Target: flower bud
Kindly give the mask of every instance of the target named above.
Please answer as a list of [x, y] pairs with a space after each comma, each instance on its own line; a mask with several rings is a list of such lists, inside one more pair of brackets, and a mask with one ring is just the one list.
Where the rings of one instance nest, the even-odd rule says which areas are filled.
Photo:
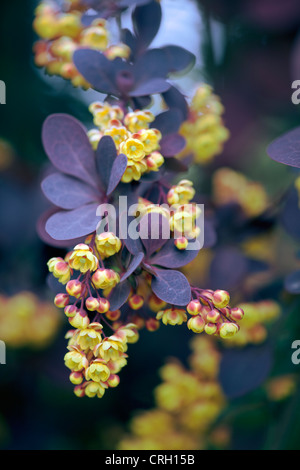
[[207, 333], [209, 335], [214, 335], [217, 331], [217, 325], [213, 323], [207, 323], [204, 328], [206, 334]]
[[99, 289], [105, 289], [111, 287], [115, 287], [116, 284], [120, 281], [120, 277], [119, 274], [114, 271], [110, 269], [106, 269], [102, 268], [96, 270], [92, 277], [92, 281], [96, 288]]
[[96, 298], [92, 297], [88, 297], [85, 302], [86, 308], [90, 311], [96, 311], [99, 307], [99, 300]]
[[197, 315], [189, 319], [187, 323], [188, 328], [194, 332], [195, 333], [199, 333], [203, 332], [205, 325], [206, 327], [205, 322], [203, 318], [201, 316]]
[[201, 303], [198, 301], [200, 300], [191, 300], [187, 306], [187, 312], [191, 315], [198, 315], [201, 311], [201, 307], [202, 309]]
[[152, 332], [158, 330], [158, 329], [160, 326], [160, 322], [154, 318], [150, 318], [146, 320], [145, 325], [147, 330]]
[[80, 385], [81, 384], [83, 380], [83, 376], [81, 372], [78, 372], [72, 371], [69, 377], [70, 380], [72, 384], [76, 385]]
[[74, 393], [77, 397], [81, 398], [85, 396], [85, 390], [82, 385], [77, 385], [74, 389]]
[[68, 294], [60, 293], [55, 296], [54, 303], [58, 308], [65, 308], [68, 304], [70, 299]]
[[210, 323], [217, 323], [220, 319], [220, 314], [218, 310], [214, 309], [208, 312], [206, 316], [206, 321]]
[[174, 243], [177, 249], [180, 250], [185, 250], [187, 248], [188, 244], [188, 239], [184, 237], [180, 237], [180, 238], [175, 239]]
[[111, 374], [108, 380], [107, 381], [107, 385], [108, 383], [109, 387], [114, 388], [118, 386], [120, 382], [120, 380], [119, 376], [115, 374]]
[[67, 305], [64, 310], [64, 312], [66, 315], [66, 316], [71, 318], [75, 316], [78, 312], [79, 314], [79, 309], [74, 305]]
[[244, 316], [244, 312], [241, 308], [235, 307], [237, 308], [232, 308], [230, 311], [230, 318], [235, 321], [241, 321]]
[[227, 307], [230, 301], [230, 296], [228, 292], [223, 290], [216, 290], [213, 294], [212, 303], [218, 308], [222, 308]]
[[163, 309], [167, 304], [156, 296], [155, 294], [151, 294], [151, 295], [148, 300], [148, 306], [153, 312], [157, 312]]
[[110, 307], [110, 304], [108, 300], [104, 298], [99, 298], [98, 301], [99, 301], [99, 305], [97, 309], [97, 313], [98, 312], [102, 314], [108, 312]]
[[229, 338], [233, 336], [239, 331], [239, 326], [234, 323], [226, 322], [221, 325], [219, 331], [220, 337], [224, 339]]
[[120, 310], [116, 310], [114, 311], [110, 311], [106, 312], [106, 316], [109, 320], [113, 321], [117, 321], [120, 317], [121, 316], [121, 312]]
[[86, 329], [90, 322], [88, 315], [85, 311], [78, 311], [75, 315], [74, 317], [69, 318], [69, 322], [71, 325], [72, 326], [77, 329]]
[[70, 296], [72, 296], [76, 298], [80, 298], [82, 294], [83, 288], [83, 286], [81, 282], [77, 280], [72, 280], [68, 282], [66, 286], [66, 290]]
[[131, 297], [130, 297], [128, 301], [128, 305], [134, 310], [138, 310], [143, 307], [144, 303], [144, 300], [142, 296], [136, 294]]

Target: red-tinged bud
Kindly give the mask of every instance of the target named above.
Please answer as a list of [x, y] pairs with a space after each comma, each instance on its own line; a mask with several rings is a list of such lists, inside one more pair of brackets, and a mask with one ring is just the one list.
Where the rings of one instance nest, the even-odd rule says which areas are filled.
[[177, 249], [180, 250], [185, 250], [187, 247], [189, 242], [187, 241], [189, 240], [184, 237], [180, 237], [180, 238], [175, 239], [174, 243]]
[[134, 310], [138, 310], [143, 307], [144, 303], [144, 300], [142, 296], [136, 294], [129, 298], [128, 303], [130, 307]]
[[89, 324], [90, 323], [89, 318], [86, 312], [84, 311], [78, 311], [75, 315], [74, 317], [69, 318], [69, 322], [71, 325], [72, 326], [77, 329], [86, 329]]
[[108, 380], [107, 381], [107, 385], [108, 383], [109, 387], [114, 388], [118, 386], [120, 382], [120, 380], [119, 376], [115, 374], [111, 374]]
[[120, 310], [116, 310], [114, 311], [110, 311], [106, 312], [106, 316], [109, 320], [113, 321], [117, 321], [120, 318], [121, 312]]
[[83, 376], [81, 372], [77, 372], [73, 371], [70, 375], [69, 378], [72, 384], [76, 385], [80, 385], [81, 384], [83, 380]]
[[221, 316], [220, 315], [219, 311], [215, 309], [213, 309], [208, 312], [206, 316], [206, 321], [210, 323], [217, 323], [220, 319]]
[[239, 327], [235, 323], [225, 322], [220, 327], [219, 331], [220, 337], [224, 339], [229, 338], [233, 336], [239, 331]]
[[202, 333], [206, 325], [204, 320], [201, 316], [197, 315], [189, 319], [187, 323], [188, 328], [194, 332], [195, 333]]
[[207, 303], [206, 299], [209, 301], [212, 301], [213, 298], [213, 294], [214, 292], [210, 290], [206, 290], [201, 292], [201, 301], [204, 305], [208, 305], [208, 302]]
[[230, 318], [235, 321], [239, 321], [243, 319], [244, 315], [244, 311], [240, 308], [236, 307], [237, 308], [232, 308], [230, 311]]
[[222, 308], [227, 307], [230, 301], [230, 296], [228, 292], [223, 290], [217, 290], [213, 293], [213, 297], [212, 300], [214, 305], [218, 308]]
[[148, 300], [148, 306], [152, 311], [157, 313], [159, 311], [163, 309], [167, 304], [156, 296], [155, 294], [151, 294], [151, 295]]
[[198, 301], [200, 300], [191, 300], [187, 306], [187, 312], [191, 315], [198, 315], [201, 311], [202, 307], [200, 302]]
[[72, 280], [68, 282], [66, 286], [66, 290], [70, 296], [72, 296], [76, 298], [80, 298], [81, 294], [82, 296], [83, 287], [82, 283], [80, 281], [76, 280]]
[[150, 318], [146, 320], [145, 325], [147, 330], [151, 332], [157, 331], [160, 326], [160, 322], [154, 318]]
[[71, 318], [75, 316], [80, 310], [74, 305], [67, 305], [64, 310], [64, 312], [66, 315], [66, 316]]
[[207, 333], [209, 335], [213, 335], [217, 332], [217, 328], [218, 329], [216, 324], [214, 323], [207, 323], [204, 328], [206, 334]]
[[97, 313], [98, 312], [102, 314], [108, 312], [110, 307], [110, 304], [108, 300], [104, 298], [99, 298], [98, 301], [99, 301], [99, 305], [97, 309]]
[[74, 389], [74, 393], [77, 397], [81, 398], [85, 396], [85, 390], [83, 386], [84, 385], [77, 385]]
[[[142, 329], [145, 325], [145, 321], [142, 317], [137, 314], [136, 314], [131, 317], [131, 322], [135, 324], [137, 328], [138, 329]], [[122, 325], [119, 326], [122, 327]]]
[[92, 297], [88, 297], [85, 302], [86, 308], [90, 311], [96, 311], [99, 307], [99, 305], [100, 303], [98, 299], [91, 296]]
[[54, 303], [58, 308], [64, 308], [68, 305], [70, 298], [69, 300], [69, 295], [64, 293], [60, 293], [55, 296]]

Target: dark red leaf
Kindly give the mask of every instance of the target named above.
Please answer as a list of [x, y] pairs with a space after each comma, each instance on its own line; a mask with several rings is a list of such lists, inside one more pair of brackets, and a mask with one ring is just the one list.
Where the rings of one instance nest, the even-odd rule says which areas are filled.
[[165, 80], [161, 78], [151, 78], [138, 85], [130, 92], [129, 91], [129, 96], [134, 97], [142, 97], [148, 95], [157, 94], [162, 93], [166, 91], [170, 88], [170, 84]]
[[45, 227], [47, 233], [56, 240], [66, 240], [84, 237], [96, 230], [99, 219], [96, 215], [98, 204], [89, 204], [70, 211], [60, 211], [51, 216], [48, 220]]
[[182, 267], [186, 265], [195, 259], [199, 252], [199, 248], [195, 249], [187, 250], [178, 250], [174, 244], [174, 239], [170, 239], [162, 248], [158, 253], [151, 258], [151, 265], [157, 265], [162, 267], [171, 268], [178, 268]]
[[157, 115], [155, 119], [151, 125], [151, 127], [159, 130], [162, 134], [164, 136], [177, 133], [183, 121], [182, 117], [182, 113], [176, 109], [171, 109], [173, 110], [168, 110]]
[[118, 284], [117, 285], [114, 289], [113, 289], [108, 297], [108, 299], [110, 303], [110, 310], [113, 311], [117, 310], [122, 307], [122, 306], [127, 300], [129, 296], [131, 289], [131, 285], [127, 280], [123, 282]]
[[99, 194], [85, 183], [74, 178], [60, 173], [54, 173], [44, 179], [41, 185], [43, 191], [46, 197], [55, 205], [63, 209], [74, 209], [85, 204], [95, 201], [99, 198]]
[[107, 195], [110, 195], [115, 189], [120, 182], [123, 175], [127, 167], [127, 159], [126, 155], [122, 154], [121, 154], [116, 157], [112, 167], [107, 190]]
[[267, 151], [268, 155], [274, 160], [283, 164], [295, 167], [300, 168], [300, 127], [295, 128], [295, 129], [288, 132], [276, 139], [268, 146]]
[[148, 47], [156, 35], [159, 29], [162, 15], [161, 8], [160, 4], [156, 1], [151, 1], [151, 2], [143, 6], [136, 7], [132, 15], [132, 19], [135, 33], [137, 37], [139, 44], [144, 48]]
[[88, 139], [86, 130], [79, 121], [71, 116], [64, 114], [55, 114], [48, 117], [44, 123], [42, 133], [43, 144], [48, 157], [56, 168], [64, 173], [74, 176], [94, 186], [97, 186], [96, 170], [94, 152]]
[[96, 152], [96, 164], [98, 173], [104, 187], [107, 189], [109, 185], [112, 170], [114, 162], [117, 156], [117, 152], [115, 144], [113, 140], [110, 136], [103, 136], [100, 140]]
[[186, 278], [181, 272], [173, 270], [164, 270], [156, 268], [156, 276], [152, 278], [151, 286], [153, 291], [158, 298], [164, 301], [173, 305], [182, 306], [186, 306], [191, 299], [191, 289], [189, 283]]
[[162, 48], [166, 56], [166, 60], [168, 65], [168, 72], [178, 72], [193, 67], [195, 63], [195, 57], [192, 53], [181, 47], [177, 46], [169, 45]]
[[144, 258], [144, 253], [140, 252], [141, 253], [137, 253], [132, 259], [128, 267], [126, 272], [121, 276], [121, 282], [125, 281], [140, 265], [142, 262]]
[[164, 157], [173, 157], [173, 156], [178, 154], [184, 149], [186, 145], [186, 141], [185, 140], [181, 135], [177, 134], [170, 134], [164, 137], [163, 137], [160, 143], [160, 147], [161, 147], [160, 151]]

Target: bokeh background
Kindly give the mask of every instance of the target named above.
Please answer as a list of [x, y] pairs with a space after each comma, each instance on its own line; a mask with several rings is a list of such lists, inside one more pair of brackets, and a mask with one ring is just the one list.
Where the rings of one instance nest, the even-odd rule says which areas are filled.
[[[225, 430], [221, 438], [207, 442], [206, 448], [253, 449], [300, 449], [300, 402], [299, 375], [300, 367], [291, 362], [291, 343], [300, 338], [299, 297], [285, 293], [284, 277], [299, 265], [296, 242], [279, 223], [282, 198], [295, 179], [295, 171], [269, 160], [265, 148], [275, 137], [300, 124], [300, 107], [291, 102], [293, 80], [300, 79], [300, 3], [296, 0], [197, 0], [161, 0], [165, 19], [155, 45], [174, 43], [189, 49], [197, 55], [196, 67], [188, 77], [176, 81], [183, 91], [190, 93], [200, 82], [210, 83], [225, 107], [224, 121], [231, 134], [222, 152], [208, 166], [196, 165], [190, 173], [198, 192], [206, 199], [212, 195], [212, 182], [216, 171], [222, 167], [230, 168], [261, 184], [271, 202], [269, 213], [253, 225], [243, 226], [244, 233], [230, 211], [220, 212], [218, 220], [219, 239], [216, 252], [203, 253], [188, 271], [197, 284], [228, 289], [239, 302], [255, 302], [268, 298], [281, 304], [281, 314], [267, 329], [267, 335], [258, 347], [253, 345], [248, 358], [246, 347], [224, 352], [223, 385], [228, 393], [227, 404], [218, 418]], [[64, 79], [47, 76], [35, 66], [32, 49], [37, 38], [32, 28], [36, 2], [32, 0], [13, 0], [1, 3], [0, 28], [0, 77], [7, 85], [7, 104], [0, 107], [0, 339], [5, 339], [7, 346], [7, 365], [0, 365], [0, 449], [115, 449], [129, 431], [131, 419], [138, 411], [156, 408], [153, 390], [162, 382], [158, 371], [171, 356], [177, 358], [186, 366], [193, 334], [183, 327], [163, 327], [155, 333], [141, 332], [141, 341], [131, 346], [128, 364], [121, 373], [121, 385], [100, 399], [79, 399], [74, 396], [63, 361], [66, 345], [65, 335], [67, 325], [63, 315], [52, 306], [52, 294], [47, 284], [46, 263], [50, 257], [63, 255], [63, 251], [47, 245], [40, 240], [36, 231], [36, 221], [48, 204], [40, 191], [40, 182], [49, 165], [41, 144], [41, 128], [45, 117], [54, 112], [70, 113], [87, 124], [90, 119], [87, 107], [96, 94], [75, 89]], [[257, 263], [241, 276], [231, 258], [227, 259], [223, 247], [234, 249], [254, 234], [262, 237], [252, 252]], [[250, 377], [243, 390], [236, 391], [234, 384], [224, 378], [235, 366], [238, 360], [241, 368], [240, 382]], [[257, 363], [271, 362], [259, 378], [245, 364], [253, 359], [253, 348], [257, 353]], [[273, 377], [288, 378], [287, 382], [278, 382], [271, 393], [267, 387]], [[272, 344], [272, 357], [265, 353], [265, 344]], [[215, 259], [213, 272], [209, 267], [211, 259]], [[267, 262], [269, 267], [265, 269], [258, 263]]]

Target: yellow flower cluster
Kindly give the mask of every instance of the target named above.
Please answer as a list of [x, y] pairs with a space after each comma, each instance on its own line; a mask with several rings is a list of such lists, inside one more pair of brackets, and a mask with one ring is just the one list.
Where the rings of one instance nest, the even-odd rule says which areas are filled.
[[281, 309], [279, 304], [272, 300], [265, 300], [263, 301], [239, 304], [239, 308], [243, 309], [244, 313], [243, 322], [243, 327], [235, 337], [227, 339], [226, 345], [231, 346], [244, 346], [248, 344], [261, 344], [267, 337], [267, 325], [278, 319], [281, 313]]
[[53, 340], [61, 324], [60, 316], [57, 309], [50, 303], [45, 301], [41, 301], [37, 296], [30, 292], [26, 291], [17, 294], [11, 297], [0, 296], [0, 333], [1, 340], [5, 342], [8, 347], [31, 347], [44, 348]]
[[56, 3], [49, 1], [42, 1], [37, 8], [35, 12], [35, 18], [33, 24], [34, 30], [41, 39], [36, 42], [34, 46], [35, 60], [36, 66], [45, 67], [48, 73], [61, 76], [66, 79], [70, 80], [74, 86], [80, 86], [84, 88], [89, 88], [89, 84], [76, 69], [72, 61], [73, 52], [81, 47], [86, 47], [102, 51], [110, 61], [116, 57], [128, 58], [130, 50], [125, 44], [109, 45], [109, 36], [106, 21], [100, 18], [93, 21], [90, 26], [84, 27], [81, 22], [81, 18], [85, 9], [76, 2], [63, 1], [61, 7]]
[[195, 162], [201, 164], [206, 164], [211, 162], [215, 156], [222, 152], [224, 143], [229, 137], [229, 132], [223, 123], [222, 116], [224, 109], [218, 97], [212, 92], [212, 88], [208, 84], [204, 84], [197, 88], [191, 103], [188, 118], [181, 126], [180, 133], [186, 140], [186, 147], [179, 157], [184, 157], [188, 155], [193, 154]]
[[75, 385], [74, 392], [78, 397], [86, 396], [90, 398], [96, 397], [101, 398], [104, 394], [106, 389], [116, 387], [119, 383], [119, 376], [117, 375], [126, 364], [128, 343], [135, 343], [138, 339], [138, 335], [135, 324], [128, 324], [118, 329], [109, 337], [105, 336], [103, 332], [103, 326], [97, 322], [90, 323], [88, 319], [85, 323], [75, 330], [69, 331], [66, 336], [68, 340], [68, 351], [64, 358], [66, 367], [71, 370], [70, 377], [70, 381]]
[[239, 205], [247, 216], [252, 217], [258, 216], [266, 210], [268, 206], [268, 197], [264, 188], [260, 183], [251, 181], [243, 174], [228, 168], [220, 168], [213, 174], [213, 196], [215, 203], [219, 206], [231, 203], [235, 203]]
[[128, 160], [127, 168], [122, 178], [122, 182], [128, 183], [134, 180], [138, 181], [144, 173], [152, 171], [158, 171], [164, 162], [164, 158], [159, 152], [160, 146], [161, 134], [157, 129], [149, 128], [150, 124], [154, 119], [154, 115], [148, 110], [130, 112], [125, 115], [121, 108], [117, 106], [112, 106], [107, 103], [95, 102], [90, 105], [89, 110], [93, 115], [94, 123], [98, 128], [91, 129], [88, 134], [91, 143], [96, 150], [100, 138], [105, 135], [109, 135], [114, 141], [118, 152], [126, 155]]
[[223, 431], [222, 442], [215, 443], [221, 445], [227, 444], [230, 437], [228, 429], [213, 427], [216, 420], [226, 405], [226, 401], [217, 379], [217, 375], [219, 370], [220, 356], [213, 341], [206, 337], [197, 337], [191, 342], [193, 353], [189, 359], [190, 370], [186, 369], [179, 361], [169, 361], [160, 371], [163, 382], [154, 390], [156, 408], [139, 414], [130, 422], [131, 434], [124, 437], [119, 444], [118, 448], [122, 450], [182, 450], [205, 449], [212, 441], [213, 435], [219, 435], [218, 431]]

